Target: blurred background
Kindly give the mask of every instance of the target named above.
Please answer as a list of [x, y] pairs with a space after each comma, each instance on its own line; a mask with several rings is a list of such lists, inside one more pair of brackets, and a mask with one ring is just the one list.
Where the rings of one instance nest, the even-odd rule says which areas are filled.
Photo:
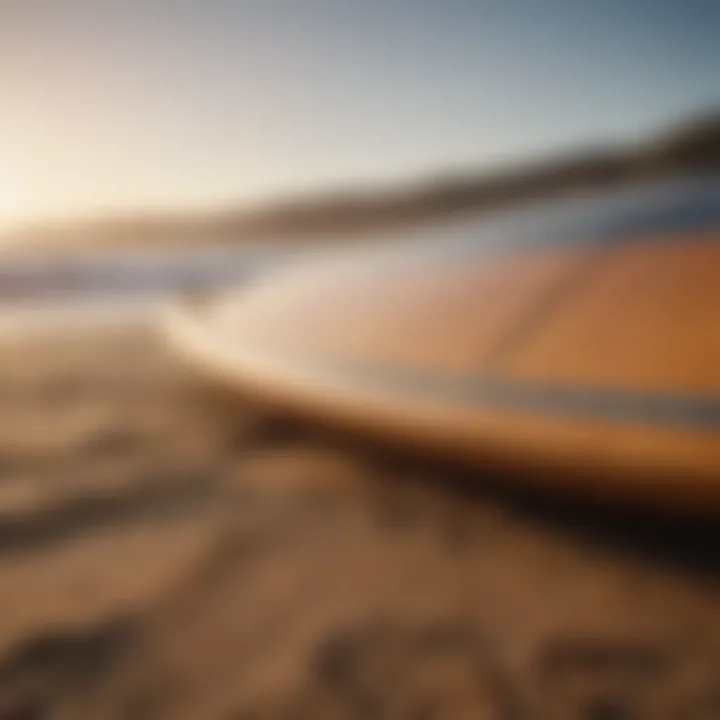
[[200, 248], [311, 233], [380, 228], [582, 187], [667, 175], [718, 162], [717, 7], [701, 0], [611, 0], [602, 4], [562, 0], [334, 2], [327, 0], [222, 1], [141, 0], [6, 0], [0, 9], [1, 76], [0, 89], [0, 225], [6, 249]]
[[0, 0], [0, 716], [3, 720], [149, 718], [241, 720], [251, 718], [577, 718], [591, 720], [720, 716], [717, 668], [720, 646], [717, 530], [660, 527], [474, 490], [454, 471], [421, 466], [341, 443], [245, 407], [227, 408], [200, 391], [152, 333], [154, 301], [178, 290], [238, 284], [257, 267], [308, 246], [391, 240], [416, 228], [431, 228], [440, 244], [451, 224], [539, 200], [691, 176], [720, 168], [720, 4], [702, 0]]

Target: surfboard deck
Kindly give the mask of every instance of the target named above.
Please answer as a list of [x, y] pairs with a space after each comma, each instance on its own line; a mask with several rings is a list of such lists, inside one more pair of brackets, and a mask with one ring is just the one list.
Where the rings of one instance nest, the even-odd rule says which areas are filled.
[[195, 302], [176, 302], [168, 311], [163, 324], [171, 345], [207, 380], [244, 396], [330, 425], [483, 469], [503, 468], [530, 485], [608, 500], [638, 502], [649, 507], [703, 511], [720, 509], [720, 233], [711, 227], [697, 231], [642, 234], [615, 241], [569, 242], [562, 240], [491, 249], [465, 235], [442, 244], [417, 239], [383, 248], [353, 249], [271, 272], [242, 290]]

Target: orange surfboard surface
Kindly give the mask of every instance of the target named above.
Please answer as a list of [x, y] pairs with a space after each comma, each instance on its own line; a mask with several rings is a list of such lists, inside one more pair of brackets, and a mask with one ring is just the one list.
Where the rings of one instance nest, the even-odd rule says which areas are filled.
[[205, 377], [244, 395], [338, 426], [484, 468], [507, 468], [534, 484], [607, 499], [632, 500], [650, 505], [720, 510], [720, 177], [708, 176], [535, 207], [526, 210], [417, 231], [393, 242], [316, 256], [263, 274], [241, 289], [200, 302], [176, 303], [164, 323], [171, 344]]

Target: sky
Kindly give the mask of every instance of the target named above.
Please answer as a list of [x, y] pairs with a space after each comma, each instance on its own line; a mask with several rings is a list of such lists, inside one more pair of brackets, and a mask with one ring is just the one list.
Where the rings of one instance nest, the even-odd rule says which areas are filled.
[[528, 157], [600, 141], [630, 140], [720, 102], [720, 2], [701, 0], [0, 0], [0, 225], [140, 210], [184, 211], [267, 201], [274, 197], [375, 183], [390, 183], [465, 168], [489, 168]]

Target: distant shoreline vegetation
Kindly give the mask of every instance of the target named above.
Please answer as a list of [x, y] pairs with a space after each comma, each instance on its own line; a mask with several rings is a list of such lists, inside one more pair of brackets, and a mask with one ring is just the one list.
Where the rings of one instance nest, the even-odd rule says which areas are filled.
[[353, 191], [277, 201], [254, 209], [228, 209], [210, 213], [152, 215], [148, 214], [40, 227], [13, 234], [13, 249], [46, 251], [161, 248], [196, 249], [200, 247], [230, 246], [270, 238], [297, 241], [384, 230], [440, 219], [462, 213], [490, 211], [528, 201], [561, 196], [571, 192], [617, 187], [627, 184], [720, 168], [720, 107], [656, 135], [650, 141], [631, 146], [590, 149], [490, 173], [464, 172], [379, 191]]

